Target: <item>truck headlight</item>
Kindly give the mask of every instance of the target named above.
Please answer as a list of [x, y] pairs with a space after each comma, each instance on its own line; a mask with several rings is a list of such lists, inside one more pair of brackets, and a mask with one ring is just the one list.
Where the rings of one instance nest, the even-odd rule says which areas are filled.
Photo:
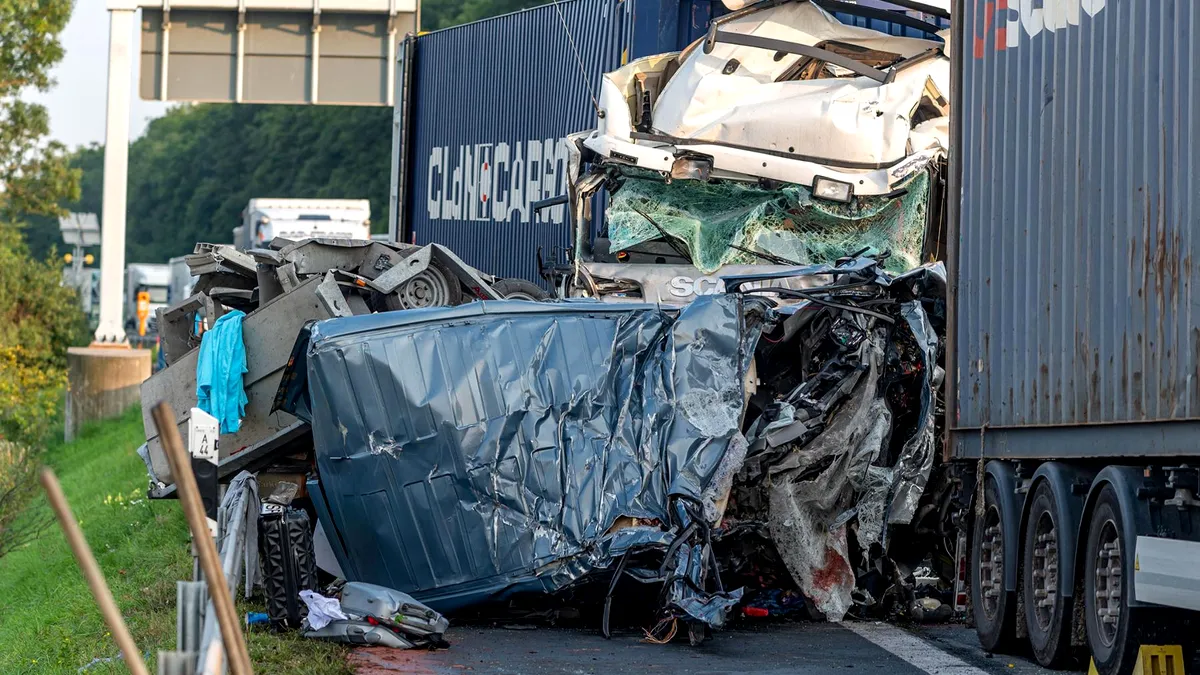
[[816, 176], [813, 181], [812, 188], [812, 195], [816, 198], [843, 203], [848, 203], [852, 200], [853, 194], [853, 185], [849, 183], [835, 180], [826, 177]]

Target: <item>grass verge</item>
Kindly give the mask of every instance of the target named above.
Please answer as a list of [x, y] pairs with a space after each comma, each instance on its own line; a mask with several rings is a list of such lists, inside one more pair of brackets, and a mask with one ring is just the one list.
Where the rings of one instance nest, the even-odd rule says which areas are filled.
[[[186, 523], [177, 501], [147, 501], [145, 467], [134, 451], [144, 438], [139, 410], [132, 410], [120, 418], [86, 427], [76, 441], [68, 444], [57, 443], [48, 448], [44, 460], [56, 473], [147, 664], [154, 673], [157, 651], [175, 648], [175, 582], [190, 578], [192, 565]], [[122, 663], [113, 659], [118, 653], [57, 524], [32, 543], [0, 559], [0, 673], [82, 673], [96, 674], [128, 672]], [[302, 638], [297, 635], [254, 632], [248, 638], [256, 673], [349, 674], [344, 647]], [[28, 508], [49, 510], [40, 494]], [[241, 606], [242, 611], [263, 611], [261, 601]]]

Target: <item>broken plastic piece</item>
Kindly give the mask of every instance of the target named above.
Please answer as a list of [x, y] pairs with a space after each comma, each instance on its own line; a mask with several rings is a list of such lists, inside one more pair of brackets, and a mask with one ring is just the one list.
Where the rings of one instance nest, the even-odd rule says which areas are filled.
[[[324, 614], [318, 620], [319, 626], [311, 623], [314, 605], [305, 597], [305, 603], [309, 604], [311, 629], [305, 632], [306, 637], [335, 640], [352, 644], [375, 645], [406, 649], [416, 647], [448, 647], [443, 636], [448, 627], [448, 621], [440, 614], [405, 594], [390, 588], [365, 583], [349, 582], [343, 588], [340, 602], [314, 594]], [[339, 603], [335, 613], [333, 603]]]

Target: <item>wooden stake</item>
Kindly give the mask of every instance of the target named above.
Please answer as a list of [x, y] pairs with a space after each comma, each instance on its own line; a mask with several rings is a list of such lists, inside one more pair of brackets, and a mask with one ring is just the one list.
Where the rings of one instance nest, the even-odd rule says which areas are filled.
[[67, 541], [90, 588], [93, 596], [114, 639], [123, 655], [132, 675], [149, 675], [147, 668], [135, 643], [122, 617], [104, 577], [72, 512], [55, 474], [48, 468], [43, 468], [39, 477]]
[[160, 401], [151, 411], [175, 481], [179, 498], [187, 520], [216, 614], [228, 662], [233, 675], [252, 675], [252, 669], [245, 641], [215, 544], [208, 527], [206, 516], [190, 461], [178, 431], [177, 419], [169, 404]]

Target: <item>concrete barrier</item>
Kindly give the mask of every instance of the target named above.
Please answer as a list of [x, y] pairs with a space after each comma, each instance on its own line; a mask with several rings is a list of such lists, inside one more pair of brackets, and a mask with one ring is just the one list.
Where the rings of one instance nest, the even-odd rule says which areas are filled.
[[118, 416], [140, 400], [140, 384], [151, 375], [151, 350], [110, 347], [78, 347], [68, 349], [68, 388], [66, 398], [64, 429], [65, 440], [70, 441], [74, 439], [83, 425], [89, 421], [107, 419]]

